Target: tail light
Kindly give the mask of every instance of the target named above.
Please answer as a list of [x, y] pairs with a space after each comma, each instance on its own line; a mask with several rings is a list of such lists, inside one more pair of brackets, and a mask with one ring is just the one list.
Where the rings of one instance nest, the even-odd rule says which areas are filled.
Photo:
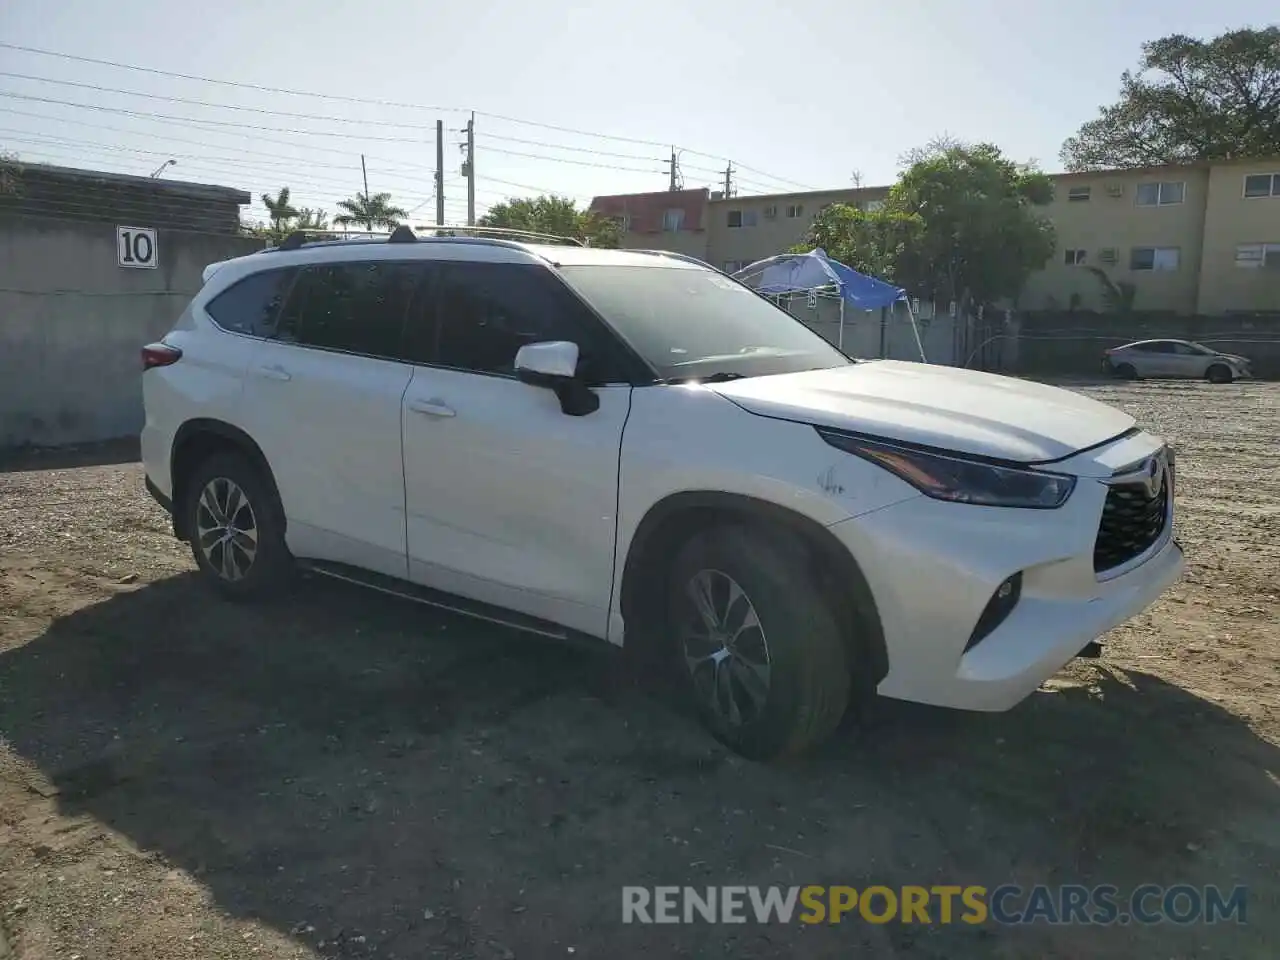
[[169, 366], [177, 362], [182, 356], [182, 351], [178, 348], [162, 343], [152, 343], [142, 348], [141, 353], [142, 365], [144, 371], [157, 367]]

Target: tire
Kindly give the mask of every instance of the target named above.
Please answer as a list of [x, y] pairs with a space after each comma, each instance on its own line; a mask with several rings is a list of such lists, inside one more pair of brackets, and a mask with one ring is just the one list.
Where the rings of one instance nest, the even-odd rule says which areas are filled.
[[[186, 485], [187, 495], [183, 510], [194, 558], [206, 580], [222, 595], [231, 599], [253, 599], [279, 592], [286, 584], [293, 569], [293, 562], [284, 540], [283, 512], [274, 491], [257, 466], [238, 453], [223, 452], [214, 454], [194, 468]], [[225, 539], [225, 527], [219, 528], [220, 518], [210, 508], [210, 499], [217, 510], [226, 511], [227, 498], [238, 490], [240, 498], [232, 500], [233, 514], [232, 521], [240, 533], [230, 541]], [[212, 529], [220, 532], [220, 542], [208, 546], [212, 534], [202, 533]], [[251, 551], [246, 548], [255, 533], [257, 546]]]
[[1122, 363], [1115, 368], [1115, 375], [1121, 379], [1128, 380], [1138, 380], [1137, 370], [1132, 364], [1126, 363]]
[[1230, 368], [1224, 364], [1216, 363], [1209, 366], [1206, 372], [1206, 378], [1210, 383], [1217, 384], [1230, 384], [1233, 380], [1233, 374]]
[[[709, 731], [726, 746], [751, 760], [772, 760], [803, 752], [827, 738], [839, 726], [851, 696], [851, 666], [837, 615], [807, 572], [804, 552], [789, 533], [734, 524], [709, 528], [694, 535], [680, 547], [668, 572], [666, 615], [677, 667], [688, 695]], [[705, 637], [709, 620], [700, 614], [694, 595], [706, 588], [719, 622], [738, 629], [732, 652]], [[753, 609], [760, 629], [739, 626]], [[755, 685], [758, 699], [751, 698], [748, 685]]]

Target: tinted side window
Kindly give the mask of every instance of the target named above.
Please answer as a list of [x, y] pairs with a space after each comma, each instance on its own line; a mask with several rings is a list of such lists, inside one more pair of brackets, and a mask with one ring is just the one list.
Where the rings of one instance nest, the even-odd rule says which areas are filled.
[[579, 373], [590, 382], [605, 382], [626, 379], [617, 372], [615, 347], [592, 314], [567, 288], [543, 268], [533, 265], [462, 262], [443, 263], [438, 282], [438, 329], [435, 362], [445, 366], [488, 373], [513, 374], [515, 355], [524, 344], [561, 339], [577, 343], [580, 351]]
[[271, 335], [276, 317], [295, 271], [291, 269], [265, 271], [248, 276], [229, 287], [210, 301], [205, 309], [218, 325], [228, 331], [263, 337]]
[[1148, 352], [1166, 354], [1177, 353], [1177, 345], [1170, 342], [1159, 341], [1147, 344], [1144, 349]]
[[406, 313], [418, 273], [413, 263], [365, 262], [321, 265], [303, 269], [280, 316], [277, 339], [318, 347], [379, 357], [399, 358], [401, 354], [401, 336]]

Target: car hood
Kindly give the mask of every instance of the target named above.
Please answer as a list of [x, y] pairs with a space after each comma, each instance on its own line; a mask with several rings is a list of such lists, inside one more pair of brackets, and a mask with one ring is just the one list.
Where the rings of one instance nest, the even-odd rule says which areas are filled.
[[1115, 408], [1070, 391], [1030, 381], [938, 365], [874, 359], [838, 368], [745, 379], [714, 385], [712, 389], [754, 415], [797, 421], [964, 453], [1022, 462], [1053, 461], [1121, 435], [1135, 426], [1135, 419]]

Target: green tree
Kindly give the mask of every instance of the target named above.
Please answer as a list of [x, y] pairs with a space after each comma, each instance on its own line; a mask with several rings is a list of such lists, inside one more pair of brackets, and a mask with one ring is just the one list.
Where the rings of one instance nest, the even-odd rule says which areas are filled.
[[325, 211], [321, 209], [302, 208], [297, 211], [297, 221], [296, 228], [305, 230], [322, 231], [329, 229], [328, 217]]
[[281, 188], [274, 198], [269, 194], [265, 193], [261, 195], [262, 202], [267, 209], [269, 217], [269, 234], [274, 239], [280, 240], [290, 232], [290, 223], [299, 216], [299, 211], [290, 204], [290, 190], [287, 186]]
[[532, 232], [577, 239], [595, 247], [617, 248], [621, 240], [621, 230], [615, 221], [578, 209], [572, 199], [551, 195], [546, 195], [533, 198], [512, 199], [492, 206], [478, 221], [479, 226], [524, 230]]
[[1099, 282], [1101, 289], [1101, 297], [1104, 309], [1108, 314], [1127, 315], [1133, 312], [1137, 289], [1136, 285], [1128, 281], [1112, 279], [1104, 270], [1095, 266], [1085, 267]]
[[389, 230], [395, 228], [401, 220], [408, 216], [405, 210], [391, 204], [391, 195], [387, 193], [379, 193], [369, 196], [358, 192], [355, 197], [338, 201], [337, 205], [343, 212], [333, 218], [333, 222], [340, 226], [361, 225], [371, 230], [375, 227], [384, 227]]
[[884, 209], [887, 213], [919, 217], [919, 235], [906, 244], [896, 258], [893, 279], [899, 285], [940, 301], [956, 301], [963, 312], [971, 302], [992, 303], [1004, 299], [1016, 299], [1030, 274], [1044, 266], [1055, 250], [1053, 225], [1036, 209], [1053, 200], [1052, 182], [1032, 164], [1015, 164], [991, 144], [964, 145], [947, 142], [921, 152], [891, 189]]
[[973, 303], [988, 303], [1017, 298], [1030, 274], [1044, 265], [1054, 252], [1054, 228], [1036, 209], [1052, 201], [1051, 181], [1031, 164], [1019, 165], [1005, 158], [997, 148], [988, 144], [965, 145], [945, 135], [903, 156], [909, 163], [880, 210], [865, 213], [848, 204], [833, 204], [819, 213], [799, 250], [821, 246], [834, 258], [862, 272], [888, 280], [920, 296], [942, 302], [956, 301], [963, 312]]
[[834, 259], [863, 273], [896, 283], [900, 282], [898, 274], [899, 264], [920, 241], [924, 224], [922, 218], [915, 214], [881, 210], [870, 212], [861, 210], [851, 204], [835, 203], [818, 212], [806, 235], [804, 242], [791, 249], [798, 254], [820, 246]]
[[1143, 45], [1138, 71], [1122, 73], [1119, 99], [1064, 142], [1060, 156], [1068, 171], [1138, 167], [1198, 161], [1266, 157], [1280, 155], [1280, 25], [1261, 29], [1242, 29], [1205, 40], [1175, 34]]

